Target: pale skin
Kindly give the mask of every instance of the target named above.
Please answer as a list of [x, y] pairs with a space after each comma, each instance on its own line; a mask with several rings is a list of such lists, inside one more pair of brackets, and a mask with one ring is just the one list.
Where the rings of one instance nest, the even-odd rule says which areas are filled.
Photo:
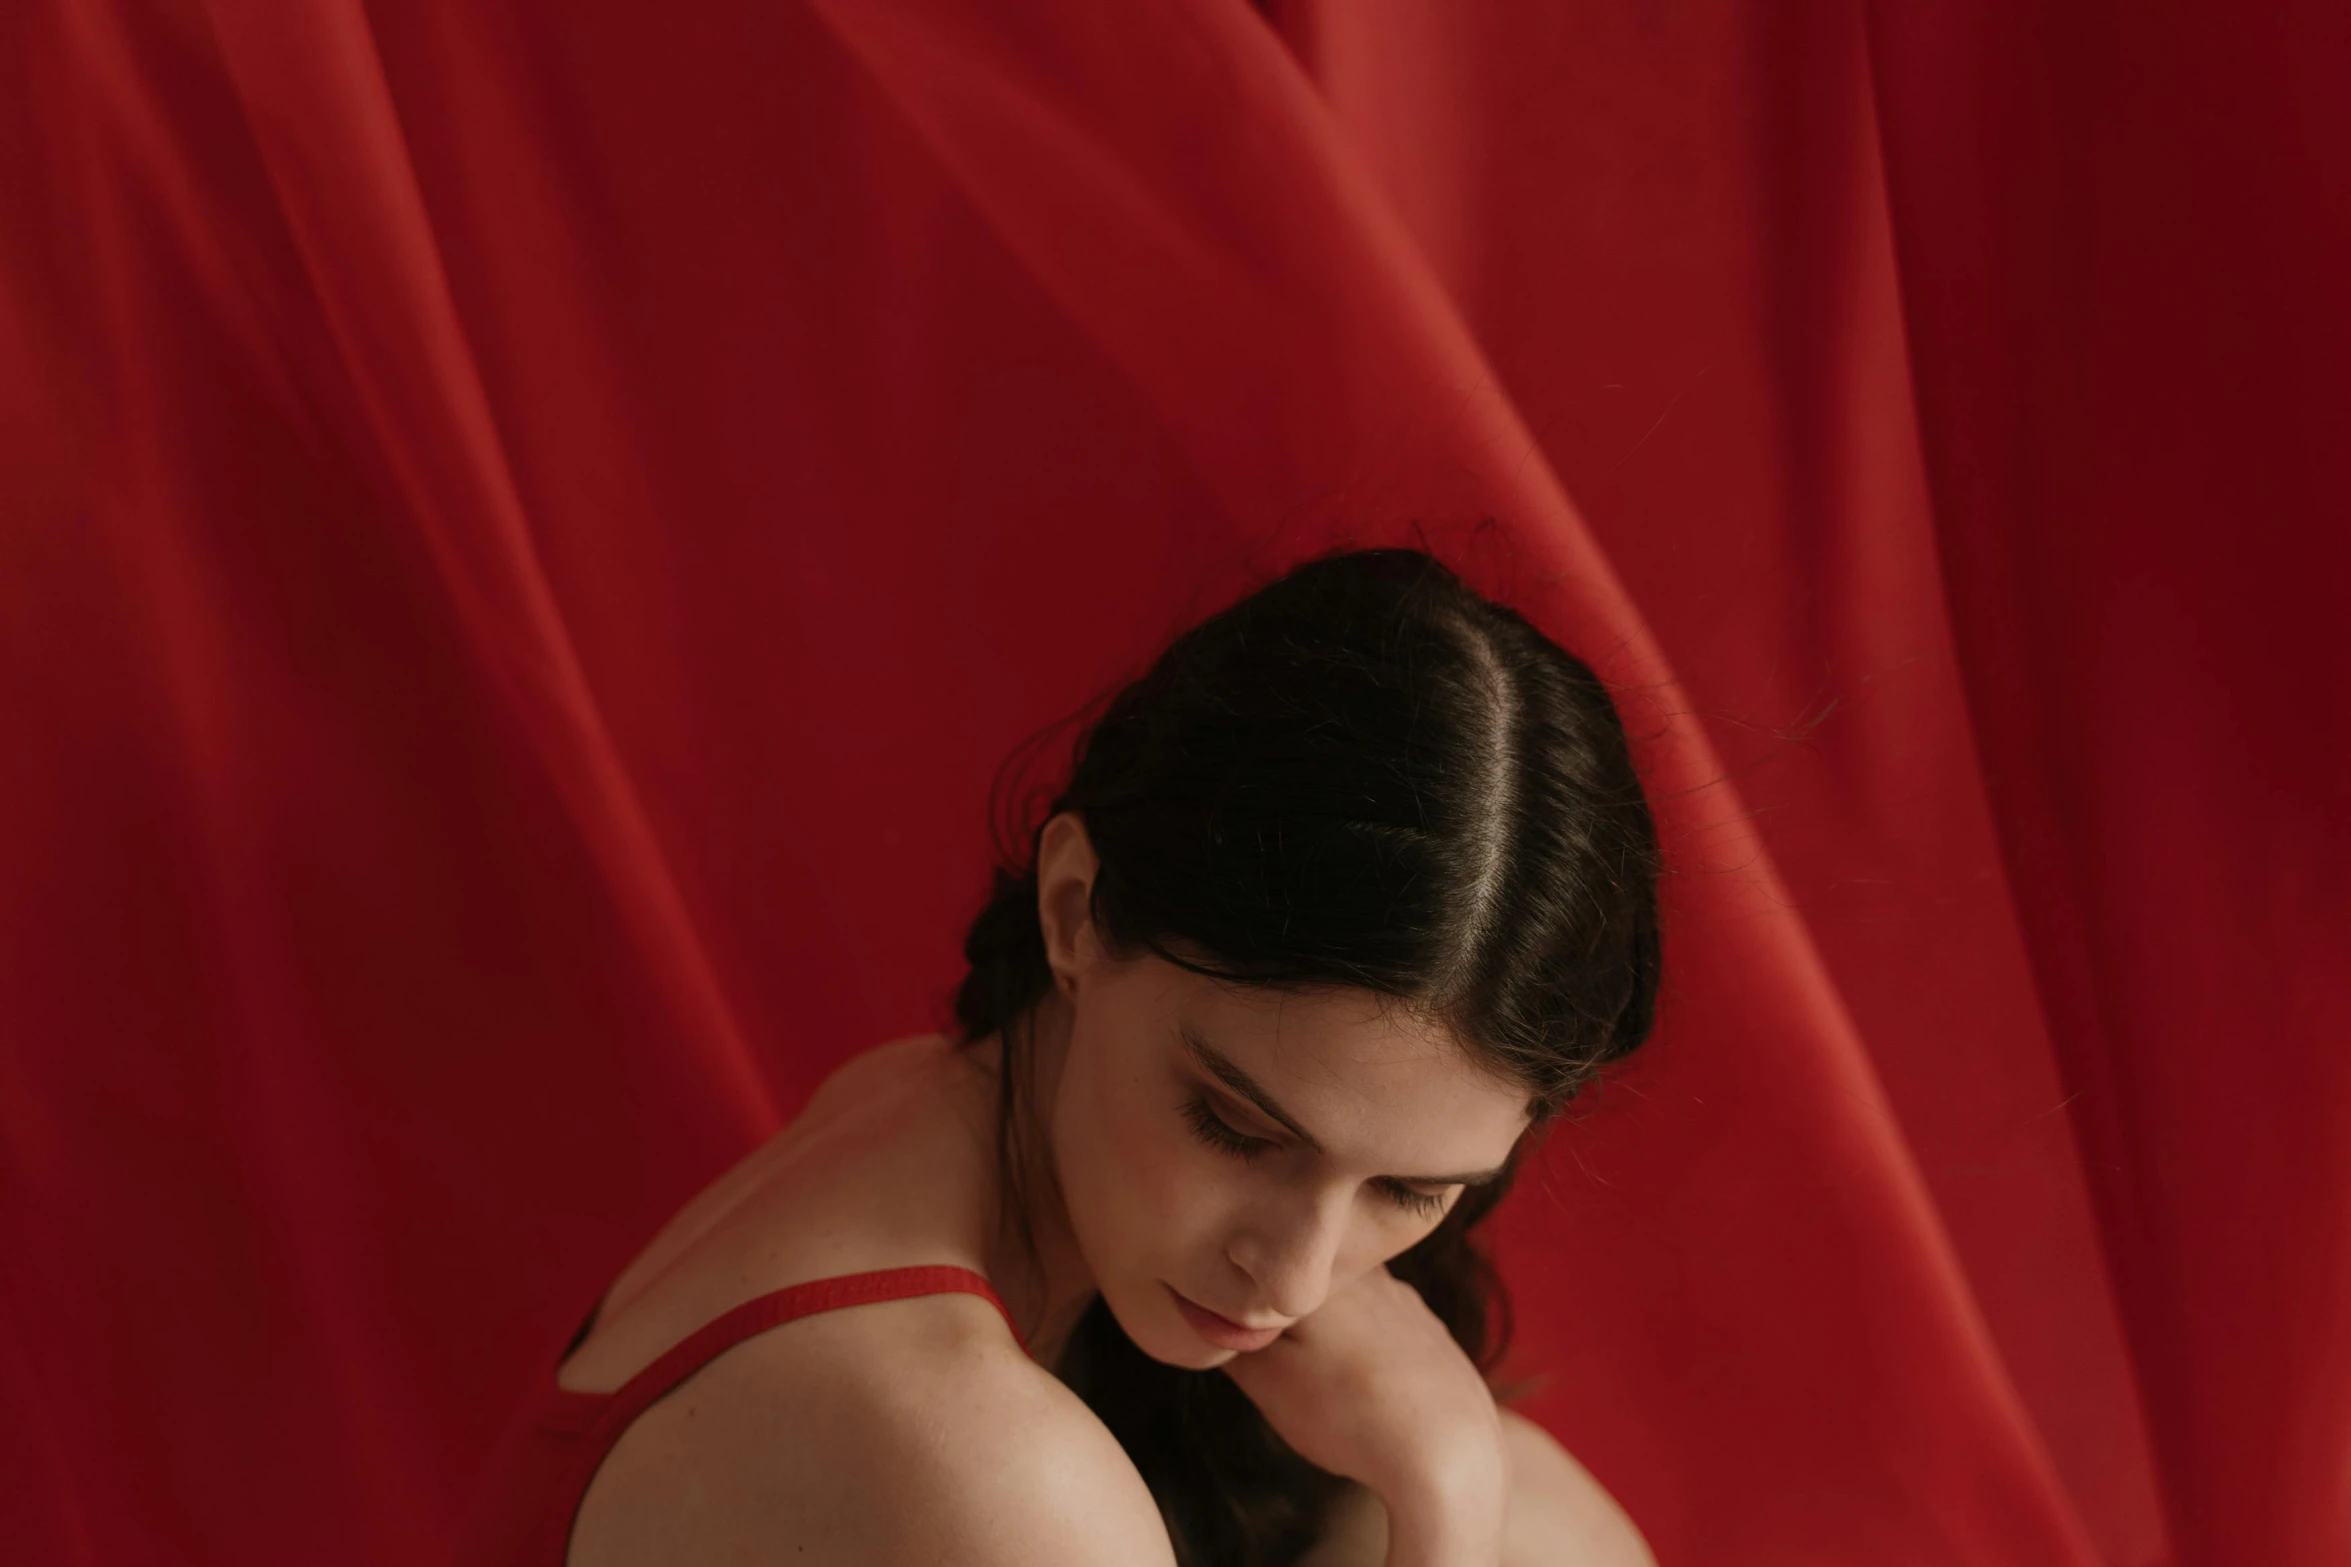
[[[1382, 1266], [1434, 1228], [1473, 1175], [1501, 1166], [1527, 1125], [1524, 1091], [1486, 1075], [1439, 1028], [1357, 991], [1286, 993], [1219, 983], [1157, 958], [1106, 951], [1086, 914], [1096, 863], [1081, 822], [1060, 816], [1039, 844], [1040, 912], [1056, 987], [1034, 1014], [1027, 1205], [1035, 1257], [1003, 1225], [994, 1148], [995, 1050], [925, 1037], [871, 1050], [836, 1072], [794, 1122], [690, 1205], [614, 1283], [591, 1336], [561, 1369], [562, 1387], [608, 1392], [699, 1326], [746, 1299], [805, 1279], [919, 1263], [958, 1263], [990, 1278], [1028, 1343], [974, 1295], [927, 1296], [803, 1317], [724, 1354], [632, 1424], [588, 1488], [570, 1544], [571, 1567], [769, 1563], [1171, 1567], [1175, 1557], [1151, 1497], [1114, 1437], [1047, 1368], [1097, 1292], [1138, 1347], [1162, 1362], [1229, 1375], [1303, 1456], [1358, 1483], [1306, 1561], [1309, 1567], [1647, 1567], [1652, 1559], [1631, 1522], [1583, 1468], [1536, 1425], [1501, 1407], [1427, 1306]], [[1284, 1330], [1268, 1347], [1238, 1354], [1201, 1336], [1177, 1296], [1235, 1322]], [[1250, 1148], [1203, 1133], [1203, 1112]]]

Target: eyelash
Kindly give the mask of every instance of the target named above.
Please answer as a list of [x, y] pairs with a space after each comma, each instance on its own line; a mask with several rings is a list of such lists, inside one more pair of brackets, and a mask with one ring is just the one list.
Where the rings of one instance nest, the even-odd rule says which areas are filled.
[[[1276, 1147], [1274, 1142], [1239, 1132], [1219, 1117], [1202, 1097], [1194, 1097], [1184, 1104], [1183, 1113], [1197, 1135], [1204, 1143], [1244, 1160], [1252, 1161]], [[1382, 1182], [1382, 1192], [1400, 1208], [1423, 1217], [1439, 1215], [1446, 1207], [1446, 1197], [1420, 1192], [1399, 1184]]]

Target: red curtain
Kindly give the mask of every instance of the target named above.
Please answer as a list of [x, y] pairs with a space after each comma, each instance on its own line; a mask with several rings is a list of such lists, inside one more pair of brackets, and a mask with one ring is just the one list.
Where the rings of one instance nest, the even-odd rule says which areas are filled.
[[10, 1561], [414, 1562], [444, 1555], [489, 1439], [557, 1341], [647, 1232], [858, 1048], [938, 1022], [986, 863], [985, 791], [1002, 754], [1258, 576], [1333, 542], [1425, 539], [1598, 663], [1621, 688], [1672, 854], [1667, 1020], [1644, 1060], [1558, 1137], [1501, 1224], [1535, 1413], [1621, 1496], [1668, 1563], [2309, 1564], [2351, 1554], [2350, 1029], [2343, 596], [2351, 24], [2315, 3], [2216, 17], [2173, 6], [1306, 3], [791, 0], [765, 5], [37, 0], [0, 25], [0, 1500]]

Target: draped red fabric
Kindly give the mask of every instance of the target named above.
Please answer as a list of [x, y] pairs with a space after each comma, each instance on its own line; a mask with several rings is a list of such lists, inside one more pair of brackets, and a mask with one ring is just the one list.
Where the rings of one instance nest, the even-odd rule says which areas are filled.
[[1882, 4], [1872, 15], [1894, 223], [1917, 354], [1919, 406], [1956, 634], [2018, 914], [2062, 1072], [2179, 1561], [2322, 1564], [2351, 1558], [2351, 816], [2351, 653], [2340, 632], [2351, 562], [2345, 495], [2351, 251], [2351, 11], [2290, 2], [2220, 18], [2192, 6], [1919, 8]]
[[0, 1468], [0, 1545], [12, 1562], [415, 1561], [445, 1557], [489, 1442], [555, 1344], [648, 1231], [857, 1049], [938, 1023], [988, 859], [986, 797], [997, 762], [1249, 582], [1334, 542], [1428, 541], [1616, 681], [1673, 858], [1665, 1024], [1639, 1064], [1556, 1137], [1500, 1224], [1537, 1415], [1622, 1498], [1667, 1563], [2320, 1564], [2351, 1551], [2351, 1108], [2343, 649], [2328, 611], [2344, 589], [2346, 24], [2315, 4], [2220, 20], [2175, 7], [1584, 5], [812, 0], [751, 5], [41, 0], [0, 17]]

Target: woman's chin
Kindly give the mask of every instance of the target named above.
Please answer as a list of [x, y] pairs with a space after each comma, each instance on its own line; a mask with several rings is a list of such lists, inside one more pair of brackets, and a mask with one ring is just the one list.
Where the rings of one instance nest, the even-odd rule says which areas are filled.
[[1148, 1297], [1140, 1310], [1123, 1310], [1120, 1302], [1106, 1293], [1103, 1300], [1127, 1337], [1147, 1357], [1162, 1364], [1194, 1371], [1210, 1371], [1234, 1359], [1236, 1352], [1207, 1343], [1187, 1325], [1162, 1287], [1155, 1301]]
[[1203, 1344], [1195, 1340], [1188, 1344], [1172, 1343], [1162, 1346], [1155, 1346], [1137, 1341], [1138, 1347], [1149, 1357], [1163, 1364], [1188, 1370], [1205, 1372], [1223, 1366], [1237, 1357], [1234, 1351]]
[[1214, 1370], [1237, 1358], [1235, 1351], [1195, 1342], [1185, 1347], [1179, 1352], [1152, 1356], [1164, 1363], [1196, 1371]]

